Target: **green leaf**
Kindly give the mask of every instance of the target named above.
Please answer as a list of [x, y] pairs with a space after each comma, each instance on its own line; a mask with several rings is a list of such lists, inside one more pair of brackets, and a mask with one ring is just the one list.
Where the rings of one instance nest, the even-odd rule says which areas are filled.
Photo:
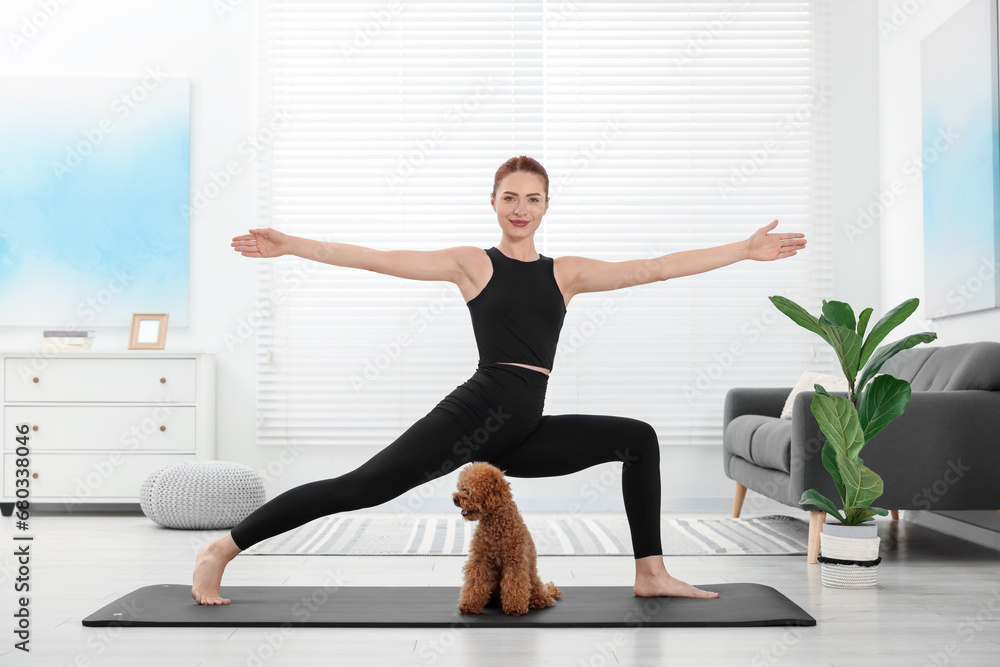
[[838, 450], [837, 455], [837, 466], [845, 487], [845, 492], [844, 504], [845, 508], [862, 506], [867, 507], [883, 494], [883, 481], [878, 475], [865, 466], [843, 455]]
[[852, 507], [845, 510], [847, 525], [858, 525], [872, 518], [876, 513], [869, 508], [859, 507]]
[[923, 332], [908, 336], [878, 349], [862, 372], [855, 386], [856, 391], [862, 391], [867, 381], [876, 375], [884, 363], [898, 352], [921, 343], [929, 343], [937, 338], [937, 334], [933, 332]]
[[819, 394], [825, 396], [832, 396], [822, 385], [818, 384], [814, 384], [814, 390]]
[[882, 509], [881, 507], [873, 507], [869, 505], [855, 505], [854, 507], [850, 507], [847, 509], [860, 509], [871, 510], [871, 513], [864, 515], [867, 516], [871, 516], [877, 514], [880, 516], [888, 516], [889, 510]]
[[843, 502], [845, 495], [845, 488], [836, 463], [836, 447], [828, 440], [826, 440], [822, 450], [822, 463], [831, 476], [837, 488], [840, 497]]
[[862, 339], [854, 330], [830, 325], [820, 321], [819, 326], [824, 330], [827, 340], [834, 349], [840, 361], [842, 369], [849, 384], [853, 384], [859, 368], [860, 353], [862, 348]]
[[853, 459], [865, 444], [864, 433], [860, 425], [857, 412], [852, 402], [845, 397], [837, 396], [825, 396], [815, 393], [809, 409], [815, 416], [823, 434], [830, 440], [838, 452], [849, 458]]
[[826, 301], [824, 298], [823, 303], [822, 312], [826, 320], [834, 326], [846, 328], [853, 331], [856, 325], [854, 312], [849, 304], [839, 301]]
[[861, 394], [859, 410], [859, 418], [866, 443], [892, 421], [903, 414], [911, 397], [911, 387], [909, 383], [887, 374], [877, 376]]
[[870, 317], [873, 311], [874, 310], [870, 307], [862, 311], [862, 313], [858, 316], [857, 329], [858, 336], [864, 337], [865, 332]]
[[860, 357], [860, 365], [863, 367], [881, 341], [887, 336], [890, 331], [901, 323], [914, 312], [919, 304], [919, 298], [910, 298], [888, 312], [876, 323], [863, 346]]
[[819, 507], [824, 511], [833, 516], [842, 523], [846, 522], [844, 518], [836, 507], [831, 501], [814, 489], [810, 489], [803, 492], [799, 504], [810, 504]]
[[796, 303], [782, 296], [775, 295], [768, 297], [778, 310], [786, 315], [796, 323], [805, 328], [818, 334], [825, 340], [827, 340], [826, 334], [820, 327], [818, 319], [810, 314], [804, 309]]

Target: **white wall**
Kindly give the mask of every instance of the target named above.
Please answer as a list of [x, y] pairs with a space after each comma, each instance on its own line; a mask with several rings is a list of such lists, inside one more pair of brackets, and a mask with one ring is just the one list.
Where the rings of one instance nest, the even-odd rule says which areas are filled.
[[[285, 450], [254, 446], [254, 362], [252, 337], [230, 349], [224, 340], [254, 309], [256, 260], [241, 257], [230, 249], [230, 238], [258, 225], [253, 168], [238, 152], [238, 145], [255, 132], [255, 52], [256, 0], [152, 0], [140, 3], [114, 0], [88, 4], [66, 3], [15, 53], [7, 35], [21, 32], [24, 20], [40, 11], [36, 0], [6, 0], [0, 19], [5, 41], [0, 48], [0, 73], [19, 75], [120, 75], [140, 77], [147, 66], [159, 67], [165, 74], [192, 78], [192, 191], [199, 190], [230, 160], [239, 159], [245, 168], [205, 211], [192, 217], [190, 228], [190, 327], [169, 330], [167, 350], [209, 350], [217, 353], [217, 458], [245, 463], [266, 473], [268, 498], [301, 483], [348, 472], [374, 454], [376, 449], [356, 448]], [[852, 237], [841, 227], [857, 219], [856, 208], [867, 205], [878, 188], [878, 91], [876, 5], [864, 0], [837, 1], [833, 13], [833, 81], [829, 105], [834, 134], [833, 218], [838, 228], [834, 236], [835, 298], [880, 310], [880, 236], [871, 229]], [[673, 447], [662, 449], [663, 509], [728, 510], [734, 484], [723, 475], [720, 447]], [[608, 464], [566, 477], [512, 481], [522, 509], [570, 512], [574, 501], [585, 511], [623, 509], [617, 464]], [[421, 511], [449, 510], [454, 474], [427, 486], [432, 495], [424, 502], [419, 490], [373, 509], [381, 512], [414, 506]], [[37, 350], [38, 327], [0, 327], [0, 341], [5, 349]], [[128, 329], [99, 327], [94, 350], [126, 350]], [[237, 5], [221, 17], [215, 8]], [[622, 360], [623, 369], [642, 359]], [[751, 493], [748, 510], [756, 505]]]
[[[922, 153], [921, 124], [920, 41], [967, 4], [967, 0], [925, 0], [906, 2], [881, 0], [879, 8], [880, 42], [879, 46], [881, 190], [890, 190], [893, 182], [902, 181], [906, 189], [885, 210], [880, 223], [883, 251], [881, 257], [883, 303], [891, 307], [910, 297], [924, 297], [922, 187], [920, 172], [909, 168]], [[1000, 340], [1000, 308], [929, 320], [922, 304], [917, 311], [893, 333], [900, 336], [921, 331], [935, 331], [939, 336], [931, 345], [938, 346], [985, 340]], [[1000, 517], [994, 511], [941, 513], [1000, 531]]]
[[831, 101], [831, 119], [833, 170], [831, 199], [833, 227], [834, 299], [850, 303], [856, 314], [867, 307], [873, 307], [873, 319], [881, 315], [883, 304], [880, 298], [880, 237], [867, 212], [878, 189], [879, 178], [878, 69], [874, 66], [878, 57], [878, 35], [876, 25], [876, 5], [866, 0], [837, 1], [832, 5], [831, 46], [831, 74], [833, 93]]

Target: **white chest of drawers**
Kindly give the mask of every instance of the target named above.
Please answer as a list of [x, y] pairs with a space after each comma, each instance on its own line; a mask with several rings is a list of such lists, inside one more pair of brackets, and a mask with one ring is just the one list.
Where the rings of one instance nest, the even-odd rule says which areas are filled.
[[[63, 503], [68, 510], [81, 503], [138, 503], [141, 483], [147, 474], [164, 463], [215, 459], [215, 358], [213, 353], [148, 351], [109, 352], [65, 351], [38, 353], [0, 352], [3, 396], [2, 411], [3, 442], [0, 511], [7, 517], [27, 489], [29, 503]], [[20, 470], [25, 462], [17, 447], [28, 446], [27, 471]]]

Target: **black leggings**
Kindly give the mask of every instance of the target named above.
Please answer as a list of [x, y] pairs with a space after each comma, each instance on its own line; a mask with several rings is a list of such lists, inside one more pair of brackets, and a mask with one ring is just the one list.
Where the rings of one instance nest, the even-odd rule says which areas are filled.
[[393, 499], [415, 487], [456, 470], [471, 461], [486, 461], [505, 471], [508, 477], [543, 477], [565, 475], [605, 462], [622, 461], [622, 490], [635, 559], [662, 554], [660, 535], [660, 495], [659, 446], [655, 431], [649, 423], [628, 417], [581, 414], [542, 415], [548, 375], [520, 366], [482, 362], [471, 378], [459, 386], [385, 448], [354, 470], [334, 478], [310, 482], [288, 490], [265, 503], [232, 529], [232, 538], [241, 550], [262, 540], [330, 514], [375, 506]]

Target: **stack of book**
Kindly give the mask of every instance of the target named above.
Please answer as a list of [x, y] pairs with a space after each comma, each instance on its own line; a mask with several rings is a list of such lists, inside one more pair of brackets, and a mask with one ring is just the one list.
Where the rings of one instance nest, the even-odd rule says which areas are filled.
[[65, 349], [76, 350], [84, 350], [92, 348], [94, 338], [96, 334], [96, 330], [45, 330], [43, 333], [42, 349], [54, 349], [61, 350]]

